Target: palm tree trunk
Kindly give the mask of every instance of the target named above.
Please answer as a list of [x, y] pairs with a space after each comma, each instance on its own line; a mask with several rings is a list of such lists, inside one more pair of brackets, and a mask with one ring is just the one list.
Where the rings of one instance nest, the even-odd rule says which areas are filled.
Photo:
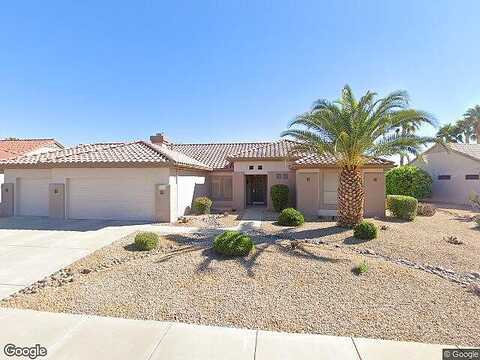
[[352, 227], [360, 223], [363, 219], [364, 188], [362, 175], [357, 167], [345, 167], [342, 168], [340, 176], [338, 188], [338, 225], [344, 227]]
[[400, 166], [403, 166], [404, 164], [404, 155], [400, 155]]
[[479, 120], [475, 128], [476, 132], [476, 138], [477, 144], [480, 144], [480, 120]]

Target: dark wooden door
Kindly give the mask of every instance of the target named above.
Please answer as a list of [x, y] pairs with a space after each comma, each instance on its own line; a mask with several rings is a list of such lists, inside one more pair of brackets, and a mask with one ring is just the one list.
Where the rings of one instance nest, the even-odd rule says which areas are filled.
[[251, 175], [247, 177], [246, 181], [247, 195], [247, 205], [255, 205], [266, 204], [267, 188], [267, 175]]

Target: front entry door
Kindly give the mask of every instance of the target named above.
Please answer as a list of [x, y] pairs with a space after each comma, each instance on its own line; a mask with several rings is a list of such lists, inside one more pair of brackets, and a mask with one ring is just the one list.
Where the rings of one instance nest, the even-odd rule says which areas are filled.
[[266, 205], [267, 187], [267, 175], [246, 175], [247, 205]]

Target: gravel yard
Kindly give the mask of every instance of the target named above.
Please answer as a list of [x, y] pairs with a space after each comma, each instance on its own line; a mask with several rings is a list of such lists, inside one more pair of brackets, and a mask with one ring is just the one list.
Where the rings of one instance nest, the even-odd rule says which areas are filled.
[[[364, 241], [353, 238], [353, 231], [338, 228], [334, 221], [324, 221], [306, 222], [304, 226], [287, 230], [281, 226], [276, 226], [274, 221], [263, 222], [263, 229], [269, 232], [288, 236], [295, 239], [320, 240], [332, 244], [339, 244], [364, 249], [371, 249], [377, 253], [396, 258], [402, 258], [424, 264], [430, 264], [440, 266], [460, 272], [480, 272], [480, 230], [472, 217], [479, 214], [468, 210], [443, 208], [438, 208], [436, 214], [432, 217], [417, 217], [414, 222], [399, 221], [393, 218], [388, 218], [380, 220], [371, 220], [380, 227], [384, 226], [387, 230], [380, 230], [378, 238], [370, 241]], [[455, 237], [464, 244], [455, 245], [446, 241], [449, 236]]]
[[236, 214], [209, 214], [207, 215], [193, 215], [183, 216], [173, 225], [180, 226], [188, 227], [211, 228], [226, 228], [233, 227], [237, 226], [240, 222], [240, 215]]
[[[359, 253], [362, 247], [374, 249], [379, 253], [389, 251], [396, 256], [468, 270], [478, 269], [480, 233], [470, 222], [457, 219], [457, 215], [441, 211], [432, 218], [419, 218], [414, 223], [378, 222], [389, 226], [388, 230], [381, 231], [380, 239], [358, 244], [351, 236], [351, 231], [335, 227], [331, 222], [310, 222], [295, 230], [276, 227], [270, 222], [265, 223], [264, 230], [253, 237], [258, 246], [255, 252], [245, 259], [227, 259], [215, 255], [209, 246], [213, 236], [205, 234], [172, 235], [162, 241], [162, 247], [150, 253], [132, 251], [133, 235], [112, 244], [73, 264], [62, 276], [68, 278], [64, 282], [50, 279], [46, 286], [1, 302], [2, 306], [26, 308], [48, 311], [82, 313], [144, 319], [170, 320], [194, 323], [295, 332], [302, 332], [478, 346], [480, 323], [480, 298], [465, 287], [424, 271]], [[442, 236], [450, 235], [452, 230], [466, 245], [443, 244]], [[351, 269], [365, 260], [369, 265], [368, 273], [357, 276]], [[302, 242], [293, 250], [291, 241], [282, 239], [306, 239], [320, 244]]]

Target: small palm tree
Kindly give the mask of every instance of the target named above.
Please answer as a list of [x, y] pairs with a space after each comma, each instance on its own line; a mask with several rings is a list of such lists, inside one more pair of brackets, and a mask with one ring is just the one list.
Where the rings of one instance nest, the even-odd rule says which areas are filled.
[[315, 152], [319, 154], [329, 154], [335, 157], [341, 170], [338, 188], [337, 208], [339, 225], [349, 227], [358, 224], [363, 218], [364, 189], [361, 168], [369, 157], [388, 156], [404, 153], [417, 154], [420, 146], [435, 141], [430, 138], [418, 136], [412, 133], [395, 132], [398, 128], [405, 124], [412, 123], [435, 123], [433, 117], [425, 112], [415, 110], [408, 107], [408, 96], [406, 92], [396, 91], [383, 98], [377, 99], [377, 94], [369, 91], [357, 102], [348, 84], [342, 91], [341, 98], [334, 102], [322, 99], [315, 102], [311, 111], [303, 114], [294, 119], [287, 130], [281, 135], [291, 137], [298, 141], [297, 151]]
[[463, 139], [459, 128], [455, 125], [453, 125], [449, 123], [439, 128], [436, 135], [436, 138], [444, 142], [450, 142], [454, 143], [463, 142]]
[[475, 106], [468, 109], [464, 115], [464, 117], [469, 123], [475, 133], [475, 138], [478, 144], [479, 142], [480, 144], [480, 105], [475, 105]]

